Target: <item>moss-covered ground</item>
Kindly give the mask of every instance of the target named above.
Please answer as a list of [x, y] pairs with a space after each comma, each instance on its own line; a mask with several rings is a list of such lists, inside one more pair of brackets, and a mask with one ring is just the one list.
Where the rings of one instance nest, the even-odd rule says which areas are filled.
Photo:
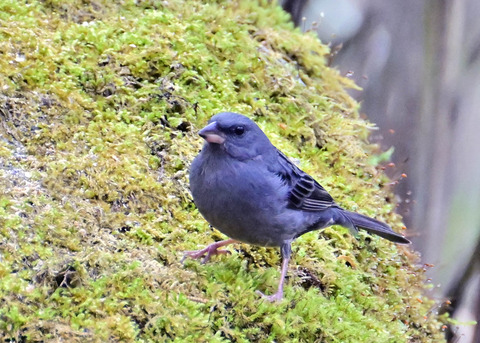
[[372, 125], [358, 117], [358, 106], [344, 90], [355, 85], [326, 65], [329, 50], [312, 35], [295, 30], [284, 12], [269, 1], [213, 1], [1, 0], [0, 7], [0, 334], [2, 342], [423, 342], [443, 342], [442, 323], [435, 310], [435, 303], [424, 295], [428, 286], [416, 255], [408, 249], [362, 233], [358, 240], [338, 226], [304, 235], [295, 244], [283, 303], [267, 303], [255, 294], [255, 290], [273, 293], [279, 278], [279, 251], [244, 245], [231, 247], [232, 255], [217, 257], [204, 266], [197, 261], [180, 262], [183, 250], [192, 250], [224, 237], [208, 225], [195, 208], [188, 189], [188, 167], [203, 143], [196, 133], [214, 113], [227, 110], [249, 115], [265, 130], [274, 143], [319, 180], [343, 206], [388, 221], [397, 231], [402, 228], [388, 180], [380, 167], [369, 162], [376, 149], [366, 141]]

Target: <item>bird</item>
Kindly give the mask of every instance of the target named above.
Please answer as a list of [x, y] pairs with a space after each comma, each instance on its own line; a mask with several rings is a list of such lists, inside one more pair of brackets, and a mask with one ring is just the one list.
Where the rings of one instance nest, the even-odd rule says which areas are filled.
[[241, 114], [230, 112], [222, 112], [213, 116], [198, 133], [205, 141], [202, 149], [192, 162], [189, 175], [190, 187], [194, 203], [205, 220], [229, 238], [209, 245], [203, 249], [184, 252], [182, 263], [186, 258], [201, 259], [204, 264], [214, 255], [225, 254], [230, 252], [220, 248], [233, 243], [244, 243], [259, 246], [280, 248], [282, 262], [280, 279], [276, 293], [269, 295], [256, 291], [260, 296], [271, 302], [280, 301], [283, 297], [284, 283], [292, 250], [291, 245], [294, 240], [307, 232], [323, 229], [332, 225], [338, 225], [348, 228], [353, 234], [362, 229], [398, 244], [410, 244], [409, 240], [402, 235], [394, 231], [385, 223], [358, 213], [348, 211], [339, 206], [328, 192], [311, 176], [302, 170], [272, 144], [268, 137], [254, 121]]

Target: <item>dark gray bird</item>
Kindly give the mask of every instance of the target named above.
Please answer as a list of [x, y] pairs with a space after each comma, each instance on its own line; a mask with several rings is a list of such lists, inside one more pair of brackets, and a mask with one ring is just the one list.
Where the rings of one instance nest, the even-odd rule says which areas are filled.
[[271, 301], [281, 300], [283, 296], [283, 286], [291, 251], [291, 242], [309, 231], [321, 229], [333, 225], [340, 225], [355, 232], [360, 228], [396, 243], [409, 244], [409, 240], [394, 231], [386, 224], [363, 215], [345, 210], [335, 203], [333, 199], [325, 189], [309, 175], [300, 169], [272, 144], [262, 130], [250, 119], [240, 114], [224, 112], [212, 117], [206, 127], [199, 131], [199, 135], [206, 141], [201, 152], [193, 161], [190, 172], [190, 186], [194, 201], [200, 212], [209, 223], [231, 239], [214, 243], [201, 250], [185, 252], [184, 258], [189, 257], [197, 259], [203, 257], [203, 262], [208, 261], [211, 255], [228, 253], [218, 248], [236, 242], [240, 242], [269, 247], [280, 247], [282, 258], [281, 276], [277, 292], [270, 296], [261, 295]]

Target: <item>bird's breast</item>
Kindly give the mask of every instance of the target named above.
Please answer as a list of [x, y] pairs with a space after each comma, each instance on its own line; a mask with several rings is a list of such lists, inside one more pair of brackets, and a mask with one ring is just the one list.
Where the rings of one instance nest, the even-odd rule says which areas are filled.
[[196, 206], [209, 223], [229, 237], [252, 244], [268, 246], [276, 246], [282, 244], [281, 231], [285, 229], [280, 227], [277, 220], [285, 209], [287, 201], [287, 195], [282, 181], [270, 174], [259, 161], [238, 161], [231, 159], [216, 160], [209, 158], [197, 158], [192, 165], [190, 177], [191, 190]]

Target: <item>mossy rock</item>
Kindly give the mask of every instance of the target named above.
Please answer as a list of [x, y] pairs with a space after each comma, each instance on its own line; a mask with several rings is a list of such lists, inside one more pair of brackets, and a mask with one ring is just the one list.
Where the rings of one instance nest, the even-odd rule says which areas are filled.
[[316, 177], [344, 207], [386, 220], [397, 230], [402, 228], [388, 180], [381, 168], [370, 162], [377, 149], [366, 141], [372, 125], [358, 117], [358, 106], [344, 90], [355, 85], [326, 65], [329, 50], [311, 34], [302, 34], [293, 27], [284, 11], [268, 1], [109, 1], [57, 0], [32, 1], [2, 0], [0, 6], [0, 337], [7, 342], [80, 342], [133, 341], [222, 342], [443, 342], [442, 321], [434, 310], [436, 304], [423, 294], [429, 287], [415, 253], [376, 237], [361, 234], [358, 240], [341, 227], [305, 234], [295, 244], [283, 303], [269, 304], [255, 294], [255, 289], [273, 293], [279, 276], [279, 251], [239, 244], [230, 255], [220, 257], [203, 266], [195, 260], [180, 264], [181, 252], [203, 246], [223, 236], [209, 227], [194, 207], [188, 187], [188, 167], [203, 143], [196, 133], [212, 114], [227, 110], [246, 114], [255, 119], [277, 146], [300, 163], [303, 169]]

